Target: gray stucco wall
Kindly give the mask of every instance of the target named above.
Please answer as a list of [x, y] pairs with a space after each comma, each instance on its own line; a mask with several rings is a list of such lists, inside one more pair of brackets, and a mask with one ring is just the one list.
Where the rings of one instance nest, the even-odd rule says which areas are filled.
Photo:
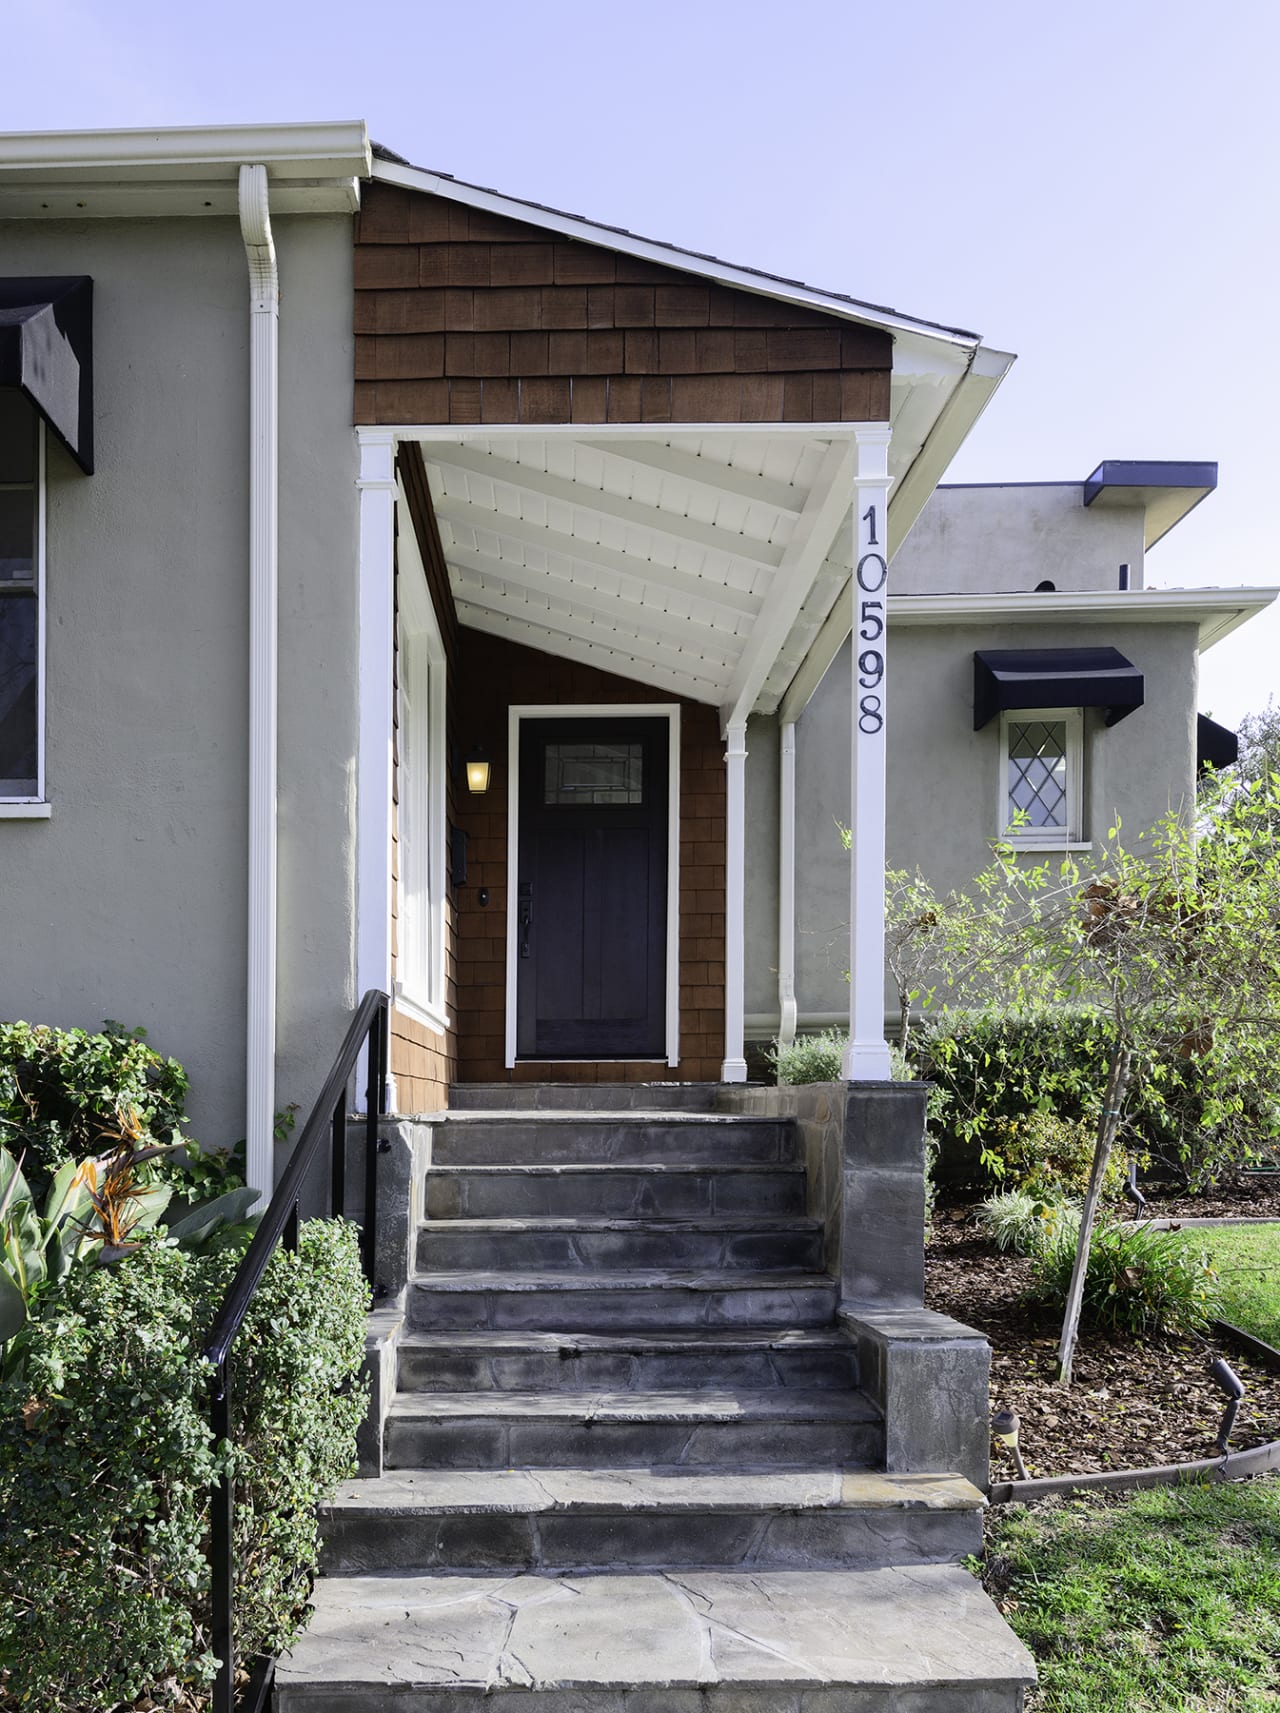
[[[975, 649], [1111, 643], [1144, 670], [1146, 704], [1109, 730], [1100, 711], [1086, 712], [1084, 830], [1088, 838], [1103, 840], [1118, 811], [1129, 835], [1194, 800], [1197, 627], [1189, 622], [1095, 626], [892, 626], [889, 707], [887, 851], [889, 866], [921, 869], [939, 891], [964, 890], [989, 861], [999, 801], [1000, 721], [973, 731], [972, 653]], [[797, 725], [797, 992], [801, 1017], [848, 1012], [848, 862], [836, 826], [849, 821], [850, 654], [846, 643]], [[748, 760], [748, 1013], [759, 1031], [762, 1018], [777, 1019], [777, 840], [756, 815], [757, 766], [776, 765], [776, 742], [757, 743]]]
[[[0, 224], [6, 274], [91, 273], [95, 283], [96, 473], [86, 478], [50, 439], [48, 481], [47, 821], [0, 820], [0, 1015], [96, 1028], [106, 1016], [146, 1027], [154, 1046], [183, 1060], [192, 1076], [192, 1133], [220, 1143], [242, 1136], [246, 958], [248, 286], [239, 228], [227, 219]], [[351, 220], [279, 221], [281, 421], [280, 1104], [311, 1099], [338, 1038], [352, 990], [356, 488], [351, 412]]]
[[1130, 588], [1143, 586], [1144, 508], [1083, 506], [1083, 483], [939, 487], [929, 500], [893, 560], [893, 594], [1028, 592], [1047, 579], [1059, 590], [1117, 589], [1119, 565], [1130, 564]]

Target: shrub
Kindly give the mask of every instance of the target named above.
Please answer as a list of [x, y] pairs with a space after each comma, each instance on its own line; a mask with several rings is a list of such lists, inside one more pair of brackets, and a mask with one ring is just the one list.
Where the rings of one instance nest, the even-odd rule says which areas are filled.
[[991, 1237], [1000, 1251], [1033, 1256], [1061, 1242], [1074, 1242], [1078, 1234], [1080, 1215], [1078, 1207], [1064, 1201], [1042, 1200], [1022, 1190], [998, 1192], [981, 1203], [978, 1218], [981, 1226]]
[[848, 1042], [848, 1033], [833, 1027], [819, 1033], [798, 1036], [788, 1046], [775, 1042], [768, 1056], [776, 1072], [778, 1086], [840, 1081], [842, 1057]]
[[[68, 1160], [103, 1154], [125, 1133], [164, 1145], [182, 1141], [190, 1158], [177, 1168], [189, 1192], [214, 1195], [240, 1181], [225, 1153], [203, 1153], [182, 1131], [188, 1079], [180, 1063], [155, 1052], [140, 1033], [109, 1023], [98, 1033], [17, 1022], [0, 1024], [0, 1143], [23, 1162], [23, 1172], [36, 1200], [43, 1200], [56, 1169]], [[156, 1162], [158, 1175], [168, 1175], [165, 1162]]]
[[276, 1252], [234, 1349], [233, 1445], [215, 1448], [206, 1425], [209, 1373], [200, 1344], [237, 1261], [235, 1254], [193, 1255], [151, 1237], [119, 1265], [73, 1272], [28, 1332], [22, 1378], [0, 1385], [0, 1668], [7, 1672], [5, 1705], [28, 1712], [101, 1713], [150, 1689], [205, 1685], [212, 1675], [208, 1567], [203, 1553], [211, 1482], [229, 1457], [238, 1483], [236, 1563], [242, 1656], [282, 1647], [295, 1635], [317, 1553], [316, 1499], [350, 1471], [364, 1392], [349, 1384], [363, 1357], [365, 1296], [353, 1230], [338, 1222], [304, 1225], [297, 1254]]
[[[939, 1134], [946, 1155], [974, 1158], [981, 1149], [1005, 1164], [1004, 1143], [1018, 1138], [1006, 1125], [1036, 1111], [1093, 1127], [1109, 1049], [1096, 1016], [1064, 1006], [1027, 1012], [954, 1010], [929, 1023], [915, 1038], [920, 1073], [949, 1097]], [[1120, 1150], [1159, 1162], [1197, 1188], [1246, 1164], [1280, 1138], [1280, 1057], [1220, 1042], [1193, 1040], [1190, 1031], [1182, 1044], [1152, 1064], [1141, 1063], [1131, 1082], [1119, 1139]]]
[[[1072, 1196], [1082, 1197], [1090, 1179], [1096, 1136], [1096, 1123], [1083, 1119], [1064, 1118], [1055, 1113], [1034, 1109], [1018, 1116], [997, 1118], [984, 1140], [981, 1160], [991, 1176], [1002, 1182], [1006, 1176], [1033, 1199], [1053, 1202]], [[1118, 1152], [1110, 1155], [1103, 1181], [1103, 1197], [1117, 1196], [1125, 1180], [1124, 1159]]]
[[[1183, 1334], [1196, 1332], [1220, 1312], [1217, 1275], [1206, 1256], [1194, 1253], [1180, 1235], [1145, 1224], [1132, 1226], [1100, 1225], [1093, 1234], [1086, 1277], [1081, 1320], [1101, 1330], [1139, 1336], [1156, 1333]], [[1044, 1248], [1037, 1259], [1034, 1297], [1059, 1310], [1064, 1307], [1076, 1253], [1076, 1237], [1065, 1233], [1060, 1240]]]

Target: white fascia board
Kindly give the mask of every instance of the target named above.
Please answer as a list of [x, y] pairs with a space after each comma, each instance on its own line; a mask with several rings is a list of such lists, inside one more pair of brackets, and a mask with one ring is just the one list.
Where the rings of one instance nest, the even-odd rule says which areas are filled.
[[46, 180], [70, 179], [80, 182], [119, 182], [130, 179], [237, 179], [240, 163], [266, 165], [271, 179], [369, 176], [372, 152], [364, 121], [323, 123], [20, 133], [0, 133], [0, 179], [21, 176]]
[[[1014, 354], [981, 346], [944, 398], [923, 445], [906, 473], [893, 485], [888, 504], [887, 531], [890, 562], [962, 444], [1014, 362]], [[849, 611], [842, 595], [837, 598], [779, 704], [779, 719], [792, 722], [802, 713], [849, 634]], [[900, 364], [895, 347], [895, 374], [919, 372], [915, 364]]]
[[372, 153], [363, 121], [331, 124], [194, 128], [129, 131], [0, 134], [0, 216], [16, 218], [115, 218], [237, 214], [237, 182], [241, 164], [266, 166], [274, 214], [351, 213], [359, 207], [361, 179], [368, 176]]
[[1040, 622], [1058, 620], [1074, 622], [1196, 622], [1199, 628], [1198, 647], [1202, 653], [1277, 600], [1280, 588], [1264, 587], [1225, 589], [1148, 589], [1126, 591], [1088, 590], [1041, 593], [890, 596], [888, 611], [891, 625], [918, 625]]
[[697, 254], [467, 184], [423, 169], [375, 159], [371, 170], [374, 179], [434, 195], [617, 252], [753, 294], [808, 307], [845, 320], [910, 335], [937, 347], [951, 347], [967, 353], [977, 349], [976, 336], [939, 327], [875, 306], [862, 305], [798, 283], [786, 281]]

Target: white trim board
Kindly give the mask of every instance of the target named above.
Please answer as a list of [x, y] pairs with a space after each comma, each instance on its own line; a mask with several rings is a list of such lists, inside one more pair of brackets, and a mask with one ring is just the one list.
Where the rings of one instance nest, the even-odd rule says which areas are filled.
[[[669, 731], [666, 986], [666, 1064], [673, 1068], [679, 1064], [680, 1042], [679, 992], [680, 706], [675, 703], [645, 702], [640, 703], [560, 704], [512, 704], [508, 711], [508, 774], [505, 1065], [510, 1070], [517, 1062], [517, 1006], [520, 724], [525, 719], [597, 719], [648, 717], [667, 719]], [[664, 1061], [620, 1057], [619, 1063]]]
[[1002, 594], [904, 595], [889, 597], [888, 610], [890, 625], [980, 624], [995, 621], [1033, 622], [1070, 620], [1076, 622], [1197, 622], [1199, 629], [1199, 649], [1205, 651], [1276, 600], [1280, 588], [1269, 586], [1229, 588], [1169, 589], [1149, 586], [1138, 590], [1089, 590]]

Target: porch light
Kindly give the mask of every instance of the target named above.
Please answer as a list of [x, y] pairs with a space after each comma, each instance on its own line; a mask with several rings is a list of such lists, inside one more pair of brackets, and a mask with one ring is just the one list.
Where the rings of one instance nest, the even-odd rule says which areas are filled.
[[466, 782], [470, 794], [479, 795], [486, 793], [490, 782], [490, 757], [478, 744], [465, 759]]

